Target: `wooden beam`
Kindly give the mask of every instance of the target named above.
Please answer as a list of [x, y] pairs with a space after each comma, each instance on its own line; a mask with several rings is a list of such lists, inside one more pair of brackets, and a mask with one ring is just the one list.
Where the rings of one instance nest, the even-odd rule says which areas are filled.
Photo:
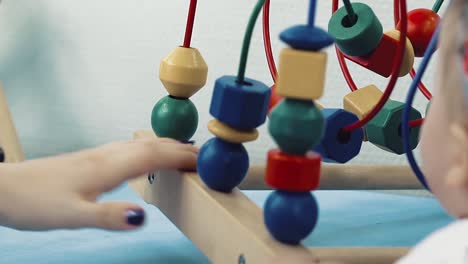
[[3, 89], [0, 83], [0, 146], [3, 150], [6, 156], [6, 162], [19, 162], [24, 160], [24, 155], [20, 144], [17, 135], [16, 130], [14, 126]]
[[[395, 190], [424, 189], [408, 166], [387, 166], [375, 165], [371, 166], [365, 165], [336, 165], [324, 164], [322, 167], [322, 172], [319, 189], [322, 190]], [[241, 189], [252, 190], [268, 190], [272, 188], [268, 186], [264, 182], [265, 166], [254, 166], [249, 169], [247, 177], [240, 186]]]
[[[162, 171], [154, 175], [154, 181], [151, 185], [147, 175], [129, 183], [131, 187], [142, 196], [145, 201], [156, 206], [214, 263], [272, 263], [277, 256], [302, 256], [308, 259], [315, 259], [312, 253], [306, 248], [302, 246], [290, 246], [282, 244], [271, 238], [264, 224], [262, 210], [250, 200], [237, 188], [228, 194], [217, 192], [206, 187], [196, 173], [182, 173], [171, 171]], [[135, 138], [154, 137], [153, 133], [142, 131], [134, 133]]]
[[339, 248], [326, 248], [314, 247], [309, 249], [322, 261], [330, 261], [343, 263], [350, 264], [393, 264], [399, 259], [404, 256], [408, 253], [410, 249], [405, 247], [361, 247]]

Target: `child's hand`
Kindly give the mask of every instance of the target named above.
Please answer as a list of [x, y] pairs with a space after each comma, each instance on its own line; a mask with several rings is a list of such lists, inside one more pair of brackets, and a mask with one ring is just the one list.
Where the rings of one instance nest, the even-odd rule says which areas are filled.
[[195, 168], [198, 149], [190, 145], [184, 145], [170, 139], [144, 139], [135, 141], [114, 143], [97, 148], [55, 157], [14, 164], [0, 164], [0, 224], [10, 227], [23, 230], [72, 229], [89, 227], [113, 230], [133, 230], [144, 223], [144, 212], [139, 206], [125, 202], [107, 202], [97, 203], [96, 200], [102, 193], [110, 191], [129, 179], [137, 177], [158, 169], [191, 169]]

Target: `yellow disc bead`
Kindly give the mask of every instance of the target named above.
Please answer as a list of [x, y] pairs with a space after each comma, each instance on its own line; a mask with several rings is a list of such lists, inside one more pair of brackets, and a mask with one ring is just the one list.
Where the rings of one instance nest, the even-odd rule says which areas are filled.
[[235, 143], [243, 143], [247, 142], [254, 141], [258, 138], [259, 134], [258, 130], [254, 129], [249, 131], [243, 131], [232, 128], [216, 119], [213, 119], [208, 124], [208, 130], [217, 137], [218, 137], [228, 142]]
[[276, 91], [278, 95], [289, 98], [308, 100], [316, 100], [322, 97], [324, 90], [326, 69], [327, 55], [325, 52], [318, 52], [304, 51], [288, 48], [284, 48], [281, 52], [280, 56], [278, 77], [278, 81], [276, 85]]
[[188, 98], [192, 96], [204, 86], [207, 80], [208, 71], [208, 67], [206, 63], [198, 50], [194, 48], [178, 47], [165, 58], [160, 62], [159, 76], [161, 81], [170, 95], [175, 97]]
[[[399, 76], [401, 77], [406, 75], [410, 72], [413, 67], [415, 58], [415, 55], [414, 50], [411, 42], [408, 37], [406, 40], [405, 52], [402, 64], [400, 69]], [[400, 31], [394, 29], [384, 33], [386, 35], [398, 41], [400, 37]]]
[[[374, 85], [370, 85], [365, 87], [364, 87], [348, 94], [343, 98], [343, 108], [347, 111], [352, 113], [356, 115], [359, 119], [363, 119], [374, 107], [378, 102], [384, 93]], [[367, 141], [367, 136], [364, 132], [364, 141]]]

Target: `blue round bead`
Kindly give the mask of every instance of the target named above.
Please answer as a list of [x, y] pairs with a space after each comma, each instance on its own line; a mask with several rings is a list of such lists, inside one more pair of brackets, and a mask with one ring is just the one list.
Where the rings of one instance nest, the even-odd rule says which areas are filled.
[[227, 142], [219, 138], [212, 138], [203, 145], [199, 153], [197, 163], [197, 167], [199, 175], [206, 185], [212, 189], [223, 192], [230, 192], [234, 188], [240, 184], [245, 177], [249, 166], [249, 159], [247, 151], [242, 144], [236, 144]]
[[361, 150], [364, 134], [362, 129], [357, 129], [349, 133], [343, 132], [342, 128], [355, 122], [358, 121], [358, 117], [355, 115], [342, 109], [323, 109], [322, 113], [326, 120], [326, 126], [324, 136], [321, 142], [314, 150], [322, 155], [325, 161], [331, 160], [340, 163], [345, 163], [357, 156]]
[[271, 234], [276, 240], [289, 244], [298, 244], [311, 233], [316, 225], [318, 218], [318, 205], [314, 196], [309, 192], [295, 192], [275, 191], [270, 194], [264, 206], [264, 219], [266, 226]]
[[304, 25], [298, 25], [289, 28], [284, 31], [280, 34], [280, 39], [287, 44], [293, 48], [303, 50], [317, 51], [327, 47], [334, 43], [334, 39], [329, 33], [324, 30], [320, 28]]
[[224, 76], [216, 80], [209, 113], [222, 122], [234, 128], [241, 130], [251, 130], [263, 124], [266, 119], [271, 93], [271, 89], [261, 82], [251, 79], [246, 78], [244, 83], [241, 84], [237, 82], [237, 77], [233, 76]]

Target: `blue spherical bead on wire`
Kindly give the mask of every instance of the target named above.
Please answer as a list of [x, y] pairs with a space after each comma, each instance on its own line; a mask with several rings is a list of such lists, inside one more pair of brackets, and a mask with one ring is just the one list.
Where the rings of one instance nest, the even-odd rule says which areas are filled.
[[212, 189], [223, 192], [230, 192], [234, 188], [240, 184], [245, 177], [249, 166], [249, 159], [247, 151], [242, 144], [236, 144], [227, 142], [219, 138], [212, 138], [203, 145], [198, 156], [197, 165], [198, 173], [205, 184]]
[[348, 125], [358, 121], [358, 117], [355, 115], [342, 109], [323, 109], [322, 113], [326, 121], [325, 132], [321, 142], [314, 150], [321, 154], [325, 161], [329, 161], [341, 163], [345, 163], [357, 156], [361, 149], [364, 134], [362, 129], [357, 129], [349, 133], [342, 131], [342, 128]]
[[312, 232], [316, 225], [318, 218], [318, 205], [314, 196], [309, 192], [297, 192], [275, 191], [270, 194], [264, 205], [264, 220], [267, 228], [272, 236], [278, 241], [289, 244], [298, 244]]

